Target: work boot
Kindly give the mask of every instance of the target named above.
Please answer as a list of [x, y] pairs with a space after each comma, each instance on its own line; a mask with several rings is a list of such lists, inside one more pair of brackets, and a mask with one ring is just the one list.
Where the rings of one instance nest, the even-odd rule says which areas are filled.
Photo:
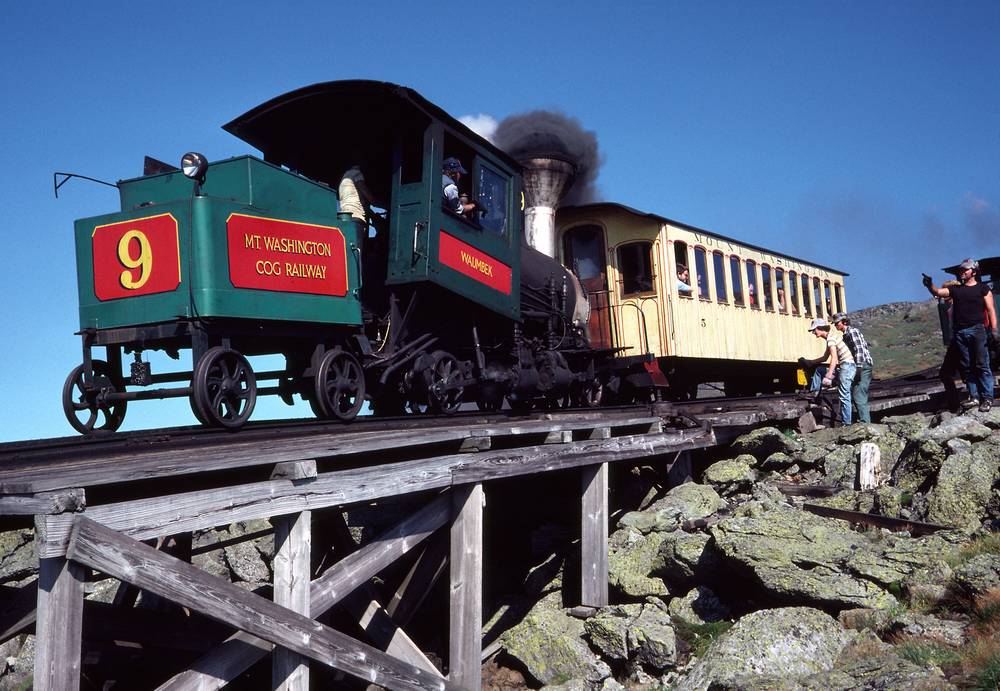
[[989, 398], [985, 398], [980, 401], [979, 408], [978, 407], [979, 412], [985, 413], [990, 411], [992, 407], [992, 402]]

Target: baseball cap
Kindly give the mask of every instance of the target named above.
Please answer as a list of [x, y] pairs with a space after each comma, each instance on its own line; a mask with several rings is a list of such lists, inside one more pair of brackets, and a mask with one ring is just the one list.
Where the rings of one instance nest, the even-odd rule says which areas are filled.
[[820, 318], [816, 318], [811, 321], [808, 331], [812, 332], [819, 328], [830, 327], [829, 323], [824, 319]]
[[847, 315], [842, 312], [838, 312], [832, 316], [831, 320], [832, 324], [836, 324], [847, 319]]
[[958, 267], [963, 270], [968, 269], [978, 270], [979, 266], [977, 261], [970, 259], [965, 259]]
[[468, 174], [468, 172], [462, 165], [459, 159], [454, 157], [445, 158], [442, 164], [442, 169], [445, 171], [456, 171], [463, 174]]

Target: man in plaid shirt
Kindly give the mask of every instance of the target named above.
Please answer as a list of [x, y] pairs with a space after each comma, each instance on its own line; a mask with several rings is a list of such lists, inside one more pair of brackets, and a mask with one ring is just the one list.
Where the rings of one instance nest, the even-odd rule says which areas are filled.
[[871, 422], [868, 400], [870, 384], [873, 376], [873, 360], [866, 339], [859, 329], [850, 325], [850, 319], [843, 313], [836, 313], [832, 319], [834, 326], [843, 333], [843, 339], [854, 358], [857, 368], [856, 375], [851, 388], [851, 393], [860, 422], [867, 423]]

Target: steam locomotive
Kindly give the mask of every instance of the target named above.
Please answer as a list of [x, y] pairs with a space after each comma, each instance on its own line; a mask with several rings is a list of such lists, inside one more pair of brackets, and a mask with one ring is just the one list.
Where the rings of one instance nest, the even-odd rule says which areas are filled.
[[[555, 155], [524, 161], [515, 160], [409, 88], [373, 81], [336, 81], [309, 86], [275, 98], [234, 119], [223, 128], [264, 153], [210, 163], [199, 153], [186, 154], [179, 170], [152, 161], [142, 177], [119, 181], [120, 212], [75, 221], [82, 363], [69, 373], [61, 397], [69, 423], [81, 433], [117, 430], [131, 401], [187, 396], [195, 417], [204, 424], [236, 429], [248, 422], [259, 395], [276, 395], [289, 404], [300, 395], [320, 418], [354, 419], [367, 399], [376, 414], [430, 411], [449, 414], [470, 400], [483, 409], [599, 404], [604, 400], [651, 396], [658, 384], [648, 356], [611, 347], [592, 348], [586, 332], [590, 305], [578, 279], [555, 259], [552, 201], [572, 179], [573, 164]], [[346, 169], [358, 165], [384, 218], [373, 227], [338, 211], [337, 184]], [[471, 193], [483, 211], [469, 217], [449, 211], [444, 204], [442, 161], [456, 156], [471, 172]], [[159, 350], [175, 358], [190, 350], [191, 370], [153, 373], [146, 353]], [[248, 356], [283, 354], [285, 368], [255, 373]], [[525, 236], [534, 237], [545, 252], [528, 245]]]

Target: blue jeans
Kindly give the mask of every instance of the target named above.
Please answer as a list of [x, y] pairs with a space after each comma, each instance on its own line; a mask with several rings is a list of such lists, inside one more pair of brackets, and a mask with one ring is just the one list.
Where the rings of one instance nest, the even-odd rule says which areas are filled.
[[[850, 425], [852, 421], [852, 399], [851, 392], [856, 372], [856, 365], [852, 362], [842, 362], [837, 369], [837, 381], [840, 404], [841, 419], [843, 425]], [[828, 370], [828, 365], [819, 365], [813, 373], [810, 390], [815, 392], [820, 389], [821, 383]], [[867, 398], [865, 407], [867, 415]]]
[[857, 410], [859, 422], [870, 423], [871, 421], [868, 401], [870, 384], [873, 377], [873, 366], [869, 364], [857, 366], [857, 372], [851, 388], [851, 392], [855, 407]]
[[969, 385], [969, 396], [992, 399], [994, 394], [993, 378], [989, 363], [985, 328], [983, 324], [977, 324], [954, 332], [939, 373], [940, 378], [945, 388], [950, 404], [954, 408], [958, 403], [958, 396], [954, 381], [956, 375], [960, 374]]

